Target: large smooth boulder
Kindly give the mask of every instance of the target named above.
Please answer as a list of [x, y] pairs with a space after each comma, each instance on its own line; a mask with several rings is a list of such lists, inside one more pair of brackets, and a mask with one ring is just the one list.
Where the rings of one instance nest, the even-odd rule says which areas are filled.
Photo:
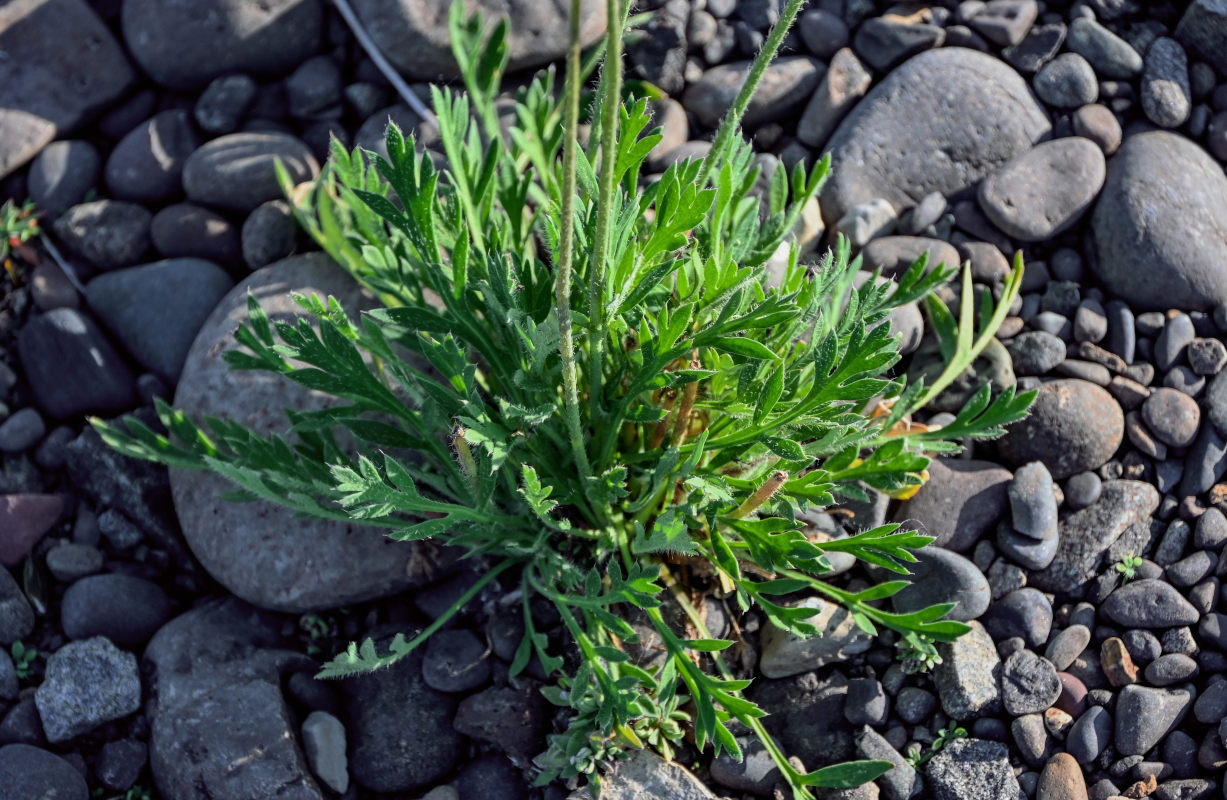
[[[423, 583], [428, 567], [419, 544], [390, 541], [377, 529], [347, 523], [299, 518], [287, 508], [266, 502], [228, 503], [217, 496], [236, 487], [211, 471], [171, 471], [173, 498], [186, 541], [207, 571], [231, 592], [256, 605], [283, 611], [296, 612], [335, 607], [390, 594]], [[263, 371], [231, 371], [224, 362], [223, 353], [236, 347], [233, 332], [248, 318], [247, 295], [252, 292], [272, 321], [292, 321], [304, 311], [290, 298], [291, 291], [334, 297], [353, 315], [378, 303], [323, 253], [287, 259], [253, 273], [226, 296], [203, 325], [188, 354], [175, 397], [175, 405], [196, 420], [210, 415], [228, 418], [262, 434], [285, 433], [289, 425], [283, 409], [318, 410], [338, 403], [333, 397]]]
[[216, 77], [233, 72], [273, 75], [288, 72], [318, 51], [324, 27], [323, 0], [190, 0], [124, 0], [121, 17], [124, 38], [134, 58], [154, 82], [166, 87], [183, 90], [200, 88]]
[[1109, 163], [1106, 182], [1091, 218], [1095, 255], [1090, 264], [1107, 288], [1138, 309], [1210, 310], [1227, 299], [1227, 181], [1222, 168], [1206, 151], [1182, 135], [1157, 130], [1130, 135]]
[[877, 198], [885, 198], [900, 212], [912, 207], [933, 190], [947, 196], [972, 186], [1049, 133], [1051, 122], [1020, 75], [1003, 62], [986, 54], [963, 48], [942, 48], [921, 53], [898, 67], [868, 93], [839, 126], [828, 143], [834, 171], [820, 195], [824, 220], [840, 220], [850, 209]]
[[0, 179], [6, 176], [36, 156], [42, 148], [62, 133], [75, 127], [123, 95], [137, 77], [123, 51], [105, 24], [85, 0], [13, 0], [0, 5], [0, 49], [5, 55], [0, 64]]
[[[458, 67], [452, 54], [449, 27], [449, 10], [452, 3], [435, 0], [354, 0], [354, 9], [372, 38], [396, 69], [409, 77], [427, 80], [459, 78]], [[562, 59], [568, 46], [569, 18], [569, 3], [532, 0], [464, 0], [466, 16], [478, 10], [488, 22], [505, 16], [511, 23], [507, 44], [510, 71], [535, 66]], [[582, 0], [580, 19], [580, 37], [585, 47], [595, 42], [605, 33], [605, 1], [601, 0]]]

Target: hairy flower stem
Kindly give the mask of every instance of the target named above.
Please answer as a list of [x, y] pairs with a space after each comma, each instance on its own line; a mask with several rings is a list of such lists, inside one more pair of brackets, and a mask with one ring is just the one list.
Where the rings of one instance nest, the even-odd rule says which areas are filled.
[[559, 347], [562, 371], [566, 421], [572, 452], [581, 477], [587, 479], [591, 474], [580, 418], [575, 351], [571, 310], [571, 284], [574, 247], [574, 228], [578, 134], [578, 113], [581, 77], [580, 72], [581, 51], [579, 33], [580, 0], [571, 0], [570, 39], [567, 58], [564, 123], [565, 135], [562, 170], [560, 243], [555, 286], [555, 297], [560, 337]]
[[605, 301], [605, 269], [608, 256], [616, 172], [616, 158], [622, 76], [622, 16], [619, 0], [607, 0], [606, 54], [602, 82], [601, 113], [601, 158], [596, 226], [588, 279], [589, 299], [588, 307], [590, 331], [589, 342], [589, 404], [593, 415], [599, 409], [603, 374], [603, 356], [607, 327]]
[[722, 162], [726, 151], [740, 127], [741, 121], [764, 75], [806, 0], [789, 0], [752, 64], [745, 80], [733, 104], [721, 122], [712, 146], [703, 161], [697, 180], [698, 185], [705, 186], [715, 165]]

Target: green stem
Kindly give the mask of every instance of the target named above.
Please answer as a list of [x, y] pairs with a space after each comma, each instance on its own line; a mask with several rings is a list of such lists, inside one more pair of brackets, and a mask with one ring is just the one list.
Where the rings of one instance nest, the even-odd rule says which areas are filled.
[[769, 34], [761, 50], [756, 57], [733, 104], [719, 126], [713, 145], [703, 161], [697, 181], [698, 186], [705, 186], [712, 170], [722, 159], [740, 125], [741, 120], [753, 97], [759, 84], [806, 0], [789, 0], [778, 21]]
[[579, 28], [580, 0], [571, 0], [570, 41], [567, 59], [564, 124], [565, 130], [562, 171], [560, 244], [555, 287], [557, 313], [560, 335], [559, 349], [561, 358], [566, 421], [572, 451], [581, 479], [586, 479], [591, 473], [580, 420], [575, 352], [571, 311], [571, 284], [574, 247], [574, 225], [576, 182], [576, 161], [578, 145], [578, 113], [580, 89], [580, 51]]
[[622, 17], [619, 0], [607, 0], [607, 30], [601, 105], [601, 163], [595, 234], [589, 272], [589, 399], [590, 413], [594, 415], [599, 408], [603, 373], [602, 364], [607, 324], [605, 302], [605, 268], [609, 246], [616, 167], [616, 146], [619, 123], [622, 60]]

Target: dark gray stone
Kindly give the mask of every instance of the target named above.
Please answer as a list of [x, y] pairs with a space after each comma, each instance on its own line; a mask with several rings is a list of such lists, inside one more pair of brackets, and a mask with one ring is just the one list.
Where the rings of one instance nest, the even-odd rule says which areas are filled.
[[469, 630], [445, 630], [432, 635], [427, 642], [422, 667], [423, 678], [428, 686], [439, 691], [452, 693], [470, 691], [480, 686], [489, 679], [490, 671], [489, 653], [484, 642]]
[[60, 134], [75, 129], [123, 95], [137, 78], [117, 40], [90, 5], [82, 0], [29, 0], [19, 4], [9, 2], [0, 14], [0, 51], [7, 56], [0, 64], [0, 131], [5, 132], [0, 144], [0, 179], [8, 176], [31, 159]]
[[[963, 48], [949, 47], [923, 52], [892, 71], [846, 117], [827, 144], [833, 159], [833, 175], [824, 187], [821, 199], [824, 220], [839, 220], [853, 207], [879, 197], [888, 200], [899, 212], [913, 206], [934, 190], [946, 196], [971, 186], [1048, 133], [1050, 124], [1021, 78], [1012, 69], [991, 56]], [[941, 159], [930, 158], [936, 151], [947, 155]]]
[[1051, 605], [1041, 592], [1031, 587], [1026, 587], [1009, 593], [992, 604], [981, 620], [985, 628], [995, 641], [1002, 641], [1014, 637], [1020, 637], [1027, 647], [1038, 648], [1046, 642], [1051, 628], [1053, 616]]
[[1071, 21], [1066, 42], [1067, 49], [1083, 56], [1092, 66], [1101, 78], [1108, 79], [1127, 80], [1141, 73], [1143, 69], [1143, 58], [1129, 43], [1092, 18], [1082, 17]]
[[1110, 619], [1122, 626], [1133, 628], [1166, 628], [1195, 624], [1200, 617], [1195, 608], [1173, 587], [1163, 580], [1138, 580], [1129, 582], [1113, 591], [1102, 605], [1102, 611]]
[[264, 202], [283, 197], [274, 170], [274, 164], [279, 158], [294, 183], [314, 179], [319, 173], [319, 165], [307, 146], [295, 137], [282, 133], [266, 133], [253, 132], [229, 134], [213, 140], [196, 150], [187, 160], [183, 168], [183, 188], [192, 202], [248, 213]]
[[40, 210], [47, 214], [49, 219], [54, 219], [70, 207], [83, 201], [89, 192], [96, 187], [102, 165], [101, 158], [95, 146], [86, 140], [64, 140], [50, 143], [34, 160], [27, 175], [27, 189], [30, 198]]
[[0, 748], [0, 786], [4, 787], [4, 800], [88, 800], [89, 790], [84, 777], [72, 764], [55, 754], [27, 744], [8, 744]]
[[113, 791], [124, 792], [134, 785], [148, 761], [148, 748], [145, 742], [132, 738], [126, 738], [109, 741], [100, 748], [94, 771], [102, 785]]
[[1160, 37], [1153, 42], [1146, 53], [1144, 71], [1141, 84], [1141, 99], [1143, 110], [1150, 121], [1163, 128], [1177, 128], [1189, 119], [1192, 107], [1187, 58], [1183, 48], [1176, 40], [1166, 37]]
[[192, 204], [184, 203], [165, 207], [154, 216], [151, 225], [151, 236], [154, 249], [164, 258], [196, 258], [214, 262], [226, 267], [235, 267], [242, 263], [240, 236], [238, 229], [226, 218], [210, 210]]
[[1033, 0], [989, 0], [981, 11], [970, 18], [968, 23], [971, 28], [990, 42], [1001, 47], [1007, 47], [1017, 45], [1023, 41], [1038, 16], [1037, 3]]
[[852, 41], [852, 46], [858, 56], [879, 73], [885, 73], [905, 60], [922, 52], [941, 45], [945, 39], [945, 30], [939, 26], [914, 22], [905, 18], [885, 16], [868, 19], [857, 29]]
[[248, 268], [255, 270], [291, 255], [296, 247], [299, 231], [299, 226], [288, 203], [282, 200], [271, 200], [262, 204], [250, 213], [243, 225], [241, 236], [243, 257]]
[[1081, 715], [1070, 729], [1066, 738], [1066, 751], [1082, 765], [1090, 765], [1110, 745], [1113, 731], [1113, 724], [1111, 716], [1107, 710], [1101, 706], [1092, 706]]
[[156, 0], [128, 0], [123, 4], [121, 18], [124, 37], [130, 51], [147, 75], [162, 86], [182, 90], [201, 88], [215, 77], [231, 72], [246, 72], [259, 75], [281, 74], [296, 66], [319, 49], [324, 27], [323, 4], [318, 0], [270, 0], [256, 4], [235, 5], [227, 0], [200, 0], [187, 5]]
[[1183, 682], [1192, 678], [1198, 673], [1199, 669], [1197, 662], [1188, 655], [1180, 653], [1169, 653], [1161, 656], [1146, 667], [1144, 673], [1147, 682], [1154, 686], [1163, 687]]
[[1115, 737], [1113, 745], [1121, 755], [1143, 755], [1162, 740], [1165, 735], [1176, 728], [1193, 704], [1193, 694], [1190, 688], [1158, 689], [1135, 684], [1121, 688], [1117, 696], [1115, 715]]
[[1227, 244], [1219, 232], [1227, 229], [1227, 180], [1220, 165], [1199, 147], [1182, 136], [1160, 131], [1137, 133], [1127, 138], [1109, 166], [1107, 179], [1091, 220], [1097, 258], [1091, 264], [1107, 288], [1139, 309], [1210, 310], [1227, 299]]
[[1175, 36], [1183, 45], [1215, 67], [1220, 74], [1227, 74], [1227, 7], [1222, 0], [1194, 0], [1188, 6], [1175, 31]]
[[1016, 374], [1026, 376], [1038, 376], [1046, 374], [1066, 359], [1066, 345], [1059, 337], [1045, 331], [1028, 331], [1012, 338], [1005, 344], [1011, 355]]
[[1007, 508], [1007, 485], [1012, 473], [998, 465], [985, 461], [958, 459], [935, 459], [929, 466], [930, 478], [912, 499], [901, 505], [895, 516], [895, 521], [916, 520], [923, 524], [926, 534], [934, 537], [934, 545], [959, 552], [969, 551]]
[[797, 137], [804, 143], [813, 147], [820, 147], [825, 144], [836, 127], [868, 90], [872, 82], [872, 75], [856, 56], [851, 49], [845, 48], [835, 54], [807, 104], [797, 124]]
[[87, 412], [107, 414], [126, 410], [136, 404], [134, 380], [128, 368], [94, 321], [84, 314], [73, 309], [61, 308], [30, 318], [19, 335], [17, 348], [23, 370], [39, 408], [53, 418], [61, 419]]
[[735, 759], [725, 752], [711, 761], [711, 778], [719, 785], [741, 792], [747, 792], [759, 796], [769, 796], [775, 784], [782, 779], [781, 773], [763, 744], [755, 737], [742, 743], [743, 759]]
[[98, 637], [67, 643], [50, 655], [47, 661], [44, 680], [35, 693], [35, 700], [47, 739], [53, 743], [61, 743], [94, 729], [104, 723], [122, 718], [139, 710], [141, 706], [141, 683], [135, 655], [120, 650], [105, 637]]
[[996, 800], [1020, 797], [1021, 791], [1009, 761], [1009, 752], [1004, 743], [968, 738], [951, 741], [928, 762], [926, 769], [928, 785], [936, 800]]
[[1077, 473], [1098, 468], [1110, 459], [1120, 445], [1124, 435], [1123, 412], [1114, 398], [1101, 387], [1080, 379], [1059, 379], [1042, 385], [1028, 417], [1010, 428], [1006, 436], [999, 441], [999, 451], [1007, 463], [1020, 465], [1034, 461], [1044, 462], [1054, 479], [1063, 479]]
[[917, 563], [911, 566], [911, 584], [891, 598], [896, 612], [907, 613], [919, 610], [935, 604], [953, 602], [957, 606], [946, 616], [951, 619], [966, 621], [978, 618], [987, 610], [991, 598], [987, 579], [971, 561], [951, 551], [932, 545], [916, 552]]
[[[825, 73], [822, 63], [805, 56], [784, 56], [774, 61], [768, 68], [759, 87], [743, 118], [743, 124], [749, 128], [781, 118], [810, 98]], [[689, 86], [682, 98], [682, 104], [703, 125], [710, 128], [716, 127], [733, 102], [743, 83], [752, 62], [741, 61], [719, 65], [705, 71], [700, 79]], [[825, 219], [838, 219], [841, 217], [829, 217], [824, 214]]]
[[105, 270], [132, 265], [139, 262], [149, 249], [152, 216], [143, 206], [112, 200], [97, 200], [71, 206], [53, 224], [53, 231], [69, 251], [85, 260], [98, 269]]
[[1002, 665], [992, 638], [983, 626], [973, 620], [970, 631], [953, 642], [937, 645], [943, 661], [934, 668], [933, 677], [943, 709], [950, 718], [962, 721], [996, 713], [1001, 707], [1000, 680]]
[[82, 578], [69, 586], [61, 602], [61, 625], [69, 639], [80, 639], [103, 635], [120, 647], [137, 648], [143, 646], [170, 617], [172, 606], [170, 599], [159, 585], [138, 577], [120, 574], [104, 574]]
[[1095, 101], [1098, 96], [1098, 87], [1096, 77], [1093, 69], [1086, 59], [1076, 53], [1064, 53], [1045, 64], [1035, 75], [1032, 82], [1036, 93], [1043, 102], [1058, 109], [1074, 109]]
[[1167, 388], [1158, 388], [1153, 391], [1142, 406], [1142, 416], [1150, 430], [1165, 444], [1176, 447], [1186, 447], [1192, 444], [1197, 434], [1200, 421], [1200, 408], [1193, 398], [1175, 389]]
[[101, 321], [141, 365], [172, 385], [176, 383], [192, 343], [205, 320], [234, 284], [228, 274], [214, 263], [194, 258], [165, 260], [127, 269], [110, 272], [93, 279], [86, 287], [85, 297]]
[[210, 82], [198, 98], [193, 111], [197, 123], [203, 130], [216, 135], [232, 133], [238, 129], [240, 123], [251, 107], [257, 96], [257, 84], [251, 77], [241, 74], [231, 74], [219, 77]]
[[1041, 462], [1032, 462], [1021, 467], [1016, 471], [1007, 489], [1011, 510], [1011, 520], [1015, 531], [1038, 540], [1048, 540], [1057, 535], [1057, 503], [1052, 476]]
[[1006, 712], [1014, 716], [1041, 713], [1052, 707], [1061, 693], [1062, 687], [1053, 663], [1024, 648], [1013, 653], [1005, 660], [1002, 670], [1002, 699]]
[[1074, 225], [1091, 206], [1105, 180], [1106, 166], [1103, 151], [1090, 140], [1077, 137], [1069, 137], [1042, 143], [1012, 159], [979, 184], [977, 195], [980, 206], [994, 224], [1013, 239], [1028, 242], [1046, 241]]
[[1184, 460], [1184, 471], [1179, 490], [1183, 496], [1199, 495], [1207, 491], [1227, 473], [1227, 441], [1220, 435], [1213, 425], [1203, 425], [1200, 433]]
[[548, 729], [546, 703], [535, 687], [527, 686], [520, 689], [508, 687], [492, 687], [464, 699], [456, 709], [453, 725], [456, 731], [472, 738], [497, 745], [513, 757], [530, 758], [543, 750]]
[[182, 110], [167, 110], [156, 115], [131, 131], [118, 143], [108, 158], [105, 170], [107, 188], [113, 198], [137, 203], [160, 204], [180, 196], [182, 192], [182, 171], [185, 160], [200, 146], [200, 140], [192, 126], [187, 112]]

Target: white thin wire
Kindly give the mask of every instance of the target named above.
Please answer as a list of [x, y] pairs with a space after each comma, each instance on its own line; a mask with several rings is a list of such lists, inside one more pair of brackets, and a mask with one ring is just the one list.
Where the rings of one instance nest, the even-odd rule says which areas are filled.
[[360, 44], [378, 68], [390, 82], [404, 101], [425, 122], [437, 124], [434, 114], [427, 107], [412, 91], [409, 86], [381, 52], [360, 21], [348, 0], [333, 0], [334, 5]]

